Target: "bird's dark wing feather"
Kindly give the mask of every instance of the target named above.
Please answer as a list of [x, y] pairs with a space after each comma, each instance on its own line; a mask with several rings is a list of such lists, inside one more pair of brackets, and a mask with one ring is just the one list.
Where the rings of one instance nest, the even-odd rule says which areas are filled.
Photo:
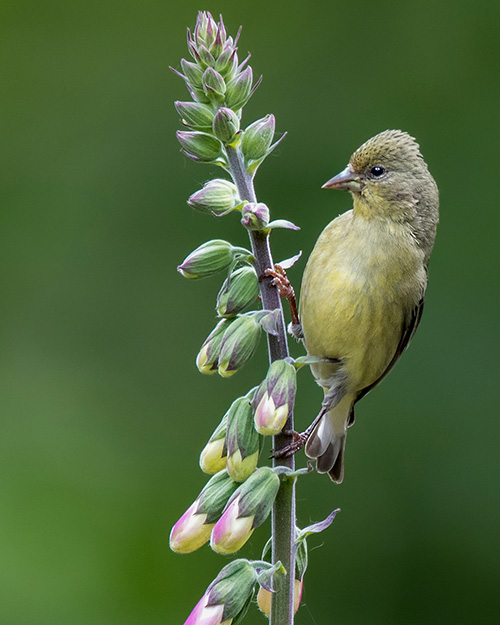
[[419, 324], [422, 314], [424, 303], [424, 299], [423, 297], [413, 310], [407, 322], [403, 327], [401, 337], [394, 355], [392, 359], [385, 370], [378, 379], [368, 386], [358, 392], [355, 403], [363, 397], [378, 384], [386, 376], [396, 363], [403, 352], [408, 346]]

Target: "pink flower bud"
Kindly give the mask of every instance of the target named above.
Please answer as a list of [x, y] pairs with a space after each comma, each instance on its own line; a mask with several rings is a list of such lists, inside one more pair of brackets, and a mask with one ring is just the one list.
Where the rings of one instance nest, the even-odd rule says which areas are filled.
[[256, 573], [254, 568], [248, 560], [241, 559], [231, 562], [222, 569], [214, 581], [210, 584], [202, 598], [191, 613], [184, 625], [230, 625], [236, 618], [239, 622], [246, 612], [254, 592], [256, 581]]
[[263, 435], [276, 435], [282, 430], [286, 422], [289, 410], [288, 403], [282, 405], [277, 407], [274, 402], [273, 398], [267, 392], [263, 394], [262, 398], [257, 406], [254, 417], [255, 427], [258, 432]]
[[253, 230], [257, 231], [265, 229], [269, 223], [270, 213], [269, 209], [264, 203], [247, 203], [242, 209], [242, 217], [241, 222], [243, 226], [249, 230]]
[[208, 541], [210, 534], [215, 523], [210, 524], [206, 524], [207, 514], [196, 514], [198, 503], [196, 500], [180, 518], [173, 527], [170, 536], [170, 548], [177, 553], [191, 553], [199, 548]]
[[289, 412], [293, 407], [296, 390], [296, 371], [294, 365], [286, 359], [274, 361], [269, 368], [266, 378], [259, 387], [254, 398], [254, 415], [255, 427], [260, 434], [267, 435], [274, 435], [280, 432], [285, 425]]
[[186, 621], [185, 621], [184, 625], [230, 625], [233, 619], [228, 619], [223, 622], [224, 604], [214, 605], [207, 605], [210, 596], [206, 593], [195, 607]]
[[227, 471], [221, 471], [212, 477], [200, 493], [195, 501], [181, 517], [173, 527], [170, 536], [170, 548], [177, 553], [190, 553], [199, 548], [208, 541], [212, 529], [219, 518], [228, 501], [239, 485], [228, 476]]
[[280, 479], [270, 467], [261, 467], [254, 472], [237, 490], [228, 501], [222, 515], [213, 528], [210, 544], [213, 550], [223, 554], [229, 554], [238, 551], [251, 536], [255, 528], [261, 525], [267, 518], [270, 512], [279, 488]]
[[239, 506], [237, 498], [229, 506], [215, 525], [212, 532], [211, 541], [211, 546], [213, 550], [221, 554], [232, 554], [239, 550], [251, 536], [254, 530], [253, 523], [254, 517], [239, 517]]

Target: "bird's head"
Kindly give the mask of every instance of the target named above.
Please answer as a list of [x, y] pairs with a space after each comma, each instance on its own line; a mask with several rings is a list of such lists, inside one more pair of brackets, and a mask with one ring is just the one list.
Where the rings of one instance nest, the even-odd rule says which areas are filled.
[[354, 213], [368, 219], [383, 218], [400, 223], [408, 223], [417, 238], [426, 248], [434, 239], [438, 218], [438, 191], [437, 186], [424, 161], [416, 141], [408, 133], [398, 130], [387, 130], [370, 139], [354, 152], [347, 167], [339, 174], [324, 184], [322, 188], [342, 189], [350, 191], [354, 199]]

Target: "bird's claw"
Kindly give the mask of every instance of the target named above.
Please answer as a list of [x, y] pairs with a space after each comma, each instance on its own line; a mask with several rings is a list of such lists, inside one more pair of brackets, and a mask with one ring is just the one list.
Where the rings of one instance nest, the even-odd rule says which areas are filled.
[[291, 443], [284, 447], [279, 450], [273, 450], [271, 454], [271, 458], [287, 458], [293, 455], [302, 448], [306, 444], [309, 437], [307, 433], [299, 433], [295, 431], [290, 432], [284, 432], [292, 435], [293, 439]]
[[264, 276], [268, 277], [272, 277], [271, 284], [276, 287], [281, 298], [287, 299], [289, 300], [295, 296], [294, 291], [284, 269], [280, 265], [276, 264], [273, 269], [269, 268], [264, 271]]

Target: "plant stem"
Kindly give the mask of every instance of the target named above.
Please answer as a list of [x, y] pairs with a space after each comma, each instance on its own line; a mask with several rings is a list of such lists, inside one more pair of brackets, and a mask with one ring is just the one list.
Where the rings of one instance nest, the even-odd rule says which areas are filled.
[[[293, 478], [283, 479], [273, 508], [272, 519], [272, 557], [273, 563], [280, 561], [286, 570], [286, 576], [275, 576], [270, 625], [293, 625], [294, 618], [293, 609], [293, 600], [295, 569], [295, 482]], [[266, 269], [274, 267], [269, 242], [269, 234], [258, 231], [249, 231], [249, 234], [257, 272], [260, 279], [260, 290], [263, 308], [267, 310], [279, 309], [281, 314], [277, 335], [267, 334], [269, 362], [289, 356], [286, 329], [281, 301], [278, 291], [271, 283], [271, 277], [263, 277]], [[227, 146], [226, 150], [229, 164], [229, 171], [238, 190], [241, 199], [251, 202], [257, 202], [252, 176], [247, 173], [240, 149]], [[279, 450], [292, 442], [291, 434], [284, 434], [294, 430], [293, 411], [291, 411], [282, 432], [273, 438], [274, 449]], [[294, 456], [286, 458], [273, 459], [273, 466], [284, 466], [294, 469]]]

